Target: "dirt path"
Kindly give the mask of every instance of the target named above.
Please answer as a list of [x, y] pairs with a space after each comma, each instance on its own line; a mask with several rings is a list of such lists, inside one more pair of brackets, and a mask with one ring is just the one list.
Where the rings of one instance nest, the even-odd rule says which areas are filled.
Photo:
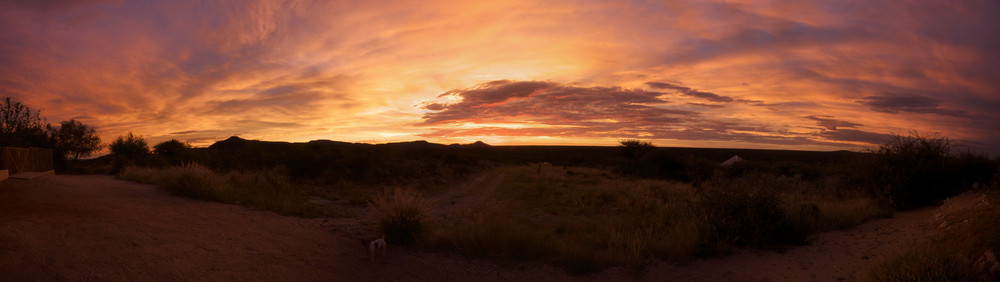
[[539, 280], [566, 279], [558, 271], [546, 268], [527, 270], [504, 269], [487, 262], [472, 262], [443, 255], [393, 248], [385, 260], [373, 263], [369, 261], [365, 248], [358, 242], [323, 227], [323, 221], [280, 216], [270, 212], [249, 210], [243, 207], [172, 197], [150, 186], [117, 180], [108, 176], [54, 175], [28, 180], [7, 180], [0, 182], [0, 281], [61, 280], [198, 281], [358, 281], [521, 280]]
[[898, 213], [894, 218], [873, 220], [862, 225], [848, 230], [830, 232], [819, 234], [813, 242], [806, 246], [796, 247], [781, 253], [771, 251], [741, 250], [729, 257], [700, 260], [685, 266], [678, 266], [663, 264], [659, 265], [650, 272], [647, 277], [673, 277], [685, 281], [863, 281], [871, 267], [883, 259], [897, 253], [910, 243], [920, 240], [928, 236], [931, 225], [930, 221], [935, 209], [929, 208], [917, 211]]
[[818, 234], [813, 242], [807, 246], [797, 247], [782, 253], [768, 251], [742, 250], [729, 257], [700, 260], [684, 266], [679, 266], [663, 263], [657, 265], [642, 276], [647, 280], [659, 280], [665, 277], [680, 281], [866, 281], [869, 271], [880, 262], [904, 251], [907, 246], [927, 238], [934, 233], [949, 214], [975, 205], [981, 201], [982, 194], [970, 192], [950, 199], [938, 209], [932, 207], [897, 213], [892, 218], [876, 219], [850, 229]]
[[[391, 246], [387, 259], [373, 263], [369, 261], [365, 247], [355, 238], [331, 224], [329, 219], [301, 219], [229, 205], [172, 197], [151, 186], [122, 181], [106, 176], [55, 175], [29, 180], [8, 180], [0, 182], [0, 281], [40, 280], [184, 280], [209, 281], [232, 280], [331, 281], [449, 281], [658, 280], [703, 281], [861, 281], [874, 263], [929, 235], [934, 230], [935, 208], [895, 214], [895, 218], [874, 220], [849, 230], [819, 234], [811, 245], [795, 248], [783, 253], [745, 250], [728, 257], [702, 260], [683, 266], [660, 263], [638, 276], [616, 269], [581, 277], [570, 277], [558, 270], [546, 266], [516, 268], [442, 254], [430, 253]], [[488, 188], [503, 180], [503, 175], [488, 175], [472, 181], [474, 188]], [[475, 201], [457, 190], [452, 209], [459, 209]], [[964, 195], [948, 202], [961, 206]]]

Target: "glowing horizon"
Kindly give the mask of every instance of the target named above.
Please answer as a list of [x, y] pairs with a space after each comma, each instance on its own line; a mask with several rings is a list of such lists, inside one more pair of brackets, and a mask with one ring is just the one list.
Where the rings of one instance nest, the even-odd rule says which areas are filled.
[[492, 1], [170, 1], [96, 0], [61, 2], [0, 3], [0, 96], [9, 96], [41, 111], [51, 124], [74, 118], [96, 128], [105, 144], [130, 130], [154, 144], [173, 138], [202, 147], [234, 135], [249, 139], [296, 142], [323, 139], [352, 142], [394, 142], [420, 140], [446, 144], [482, 141], [495, 145], [614, 145], [622, 138], [641, 138], [659, 146], [823, 150], [854, 150], [875, 145], [895, 133], [941, 134], [961, 145], [1000, 156], [1000, 71], [999, 4], [989, 0], [946, 4], [890, 1], [851, 3], [760, 1], [715, 1], [647, 3], [592, 1]]

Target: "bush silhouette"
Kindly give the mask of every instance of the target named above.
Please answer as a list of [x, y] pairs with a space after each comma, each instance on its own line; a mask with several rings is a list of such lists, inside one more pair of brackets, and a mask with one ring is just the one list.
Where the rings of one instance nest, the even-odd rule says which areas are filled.
[[376, 197], [370, 202], [370, 206], [377, 212], [377, 221], [379, 229], [386, 237], [387, 241], [397, 244], [408, 245], [420, 242], [428, 232], [429, 222], [433, 207], [431, 202], [415, 191], [398, 188], [384, 192]]
[[946, 138], [937, 136], [926, 137], [913, 132], [911, 136], [897, 135], [890, 141], [871, 152], [873, 156], [868, 163], [851, 172], [863, 175], [866, 180], [872, 183], [872, 191], [875, 196], [883, 199], [897, 209], [904, 209], [931, 204], [970, 189], [974, 181], [985, 181], [996, 167], [984, 156], [970, 152], [953, 154], [951, 142]]
[[113, 155], [122, 156], [136, 156], [149, 154], [149, 149], [146, 141], [140, 136], [136, 136], [131, 131], [126, 135], [120, 136], [109, 145], [110, 150]]
[[114, 158], [114, 164], [111, 173], [116, 174], [122, 170], [125, 166], [142, 163], [146, 162], [146, 157], [149, 153], [149, 149], [147, 143], [141, 136], [137, 136], [130, 132], [126, 135], [120, 136], [109, 145], [109, 148]]
[[700, 197], [698, 206], [704, 218], [706, 239], [703, 241], [710, 244], [703, 247], [703, 254], [709, 255], [719, 252], [720, 247], [724, 249], [730, 246], [739, 246], [760, 247], [791, 243], [801, 243], [805, 238], [806, 233], [792, 225], [789, 218], [782, 208], [782, 203], [777, 194], [760, 188], [741, 185], [731, 187], [710, 187]]

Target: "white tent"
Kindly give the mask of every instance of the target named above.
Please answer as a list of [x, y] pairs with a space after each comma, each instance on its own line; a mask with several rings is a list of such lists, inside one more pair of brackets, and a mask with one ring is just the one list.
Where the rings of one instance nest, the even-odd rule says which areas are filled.
[[734, 156], [722, 163], [721, 162], [721, 166], [730, 166], [736, 163], [744, 161], [745, 160], [737, 155], [734, 155]]

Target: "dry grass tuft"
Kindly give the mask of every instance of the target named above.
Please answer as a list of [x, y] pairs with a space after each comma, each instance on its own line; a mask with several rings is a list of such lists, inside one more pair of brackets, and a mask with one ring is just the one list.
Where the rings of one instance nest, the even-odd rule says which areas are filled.
[[370, 203], [370, 207], [376, 211], [376, 220], [380, 232], [385, 235], [387, 241], [397, 244], [407, 245], [421, 242], [428, 233], [431, 222], [431, 215], [434, 209], [434, 205], [432, 201], [426, 198], [419, 192], [407, 189], [396, 188], [391, 190], [387, 190], [373, 198]]

